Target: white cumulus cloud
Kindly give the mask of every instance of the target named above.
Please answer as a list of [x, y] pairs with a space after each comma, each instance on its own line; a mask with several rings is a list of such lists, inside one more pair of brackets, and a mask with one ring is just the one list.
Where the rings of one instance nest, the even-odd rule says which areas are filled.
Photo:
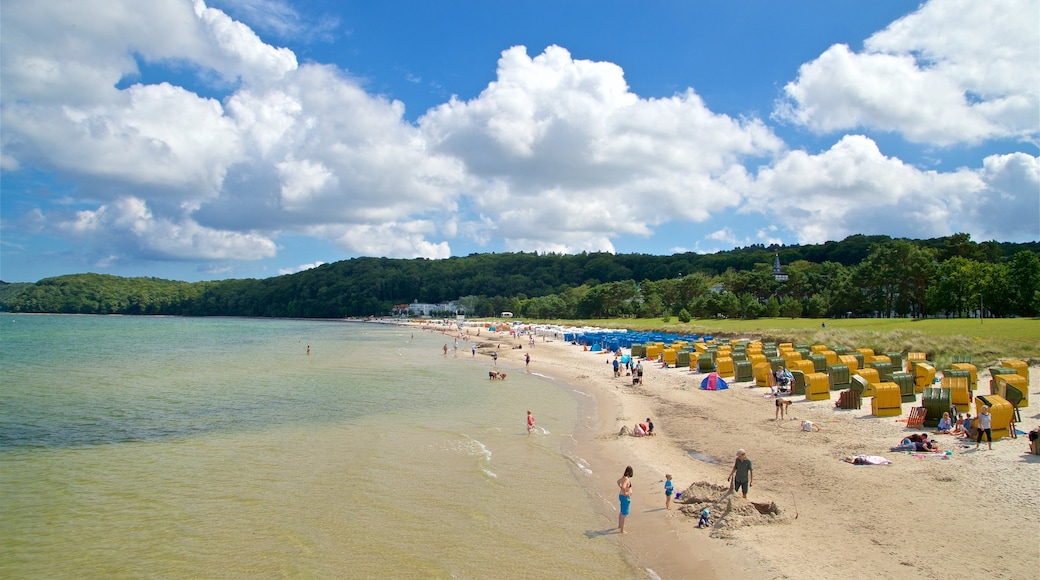
[[774, 228], [792, 233], [799, 243], [808, 244], [841, 239], [855, 233], [878, 233], [915, 238], [947, 236], [954, 232], [968, 232], [978, 240], [993, 239], [1007, 240], [1034, 239], [1039, 234], [1040, 198], [1040, 168], [1037, 157], [1021, 153], [987, 157], [980, 168], [961, 168], [952, 172], [925, 171], [881, 153], [874, 141], [864, 136], [854, 135], [845, 137], [828, 150], [815, 155], [802, 151], [789, 151], [771, 166], [762, 168], [751, 186], [751, 195], [762, 204], [745, 206], [744, 211], [762, 211], [772, 220]]
[[742, 161], [750, 157], [767, 156], [782, 149], [782, 142], [758, 119], [737, 119], [710, 111], [692, 88], [668, 98], [644, 99], [629, 90], [620, 67], [611, 63], [573, 59], [566, 49], [553, 45], [532, 59], [522, 45], [504, 51], [498, 65], [497, 78], [478, 97], [464, 102], [454, 98], [424, 115], [419, 123], [431, 149], [460, 159], [474, 179], [471, 202], [483, 218], [473, 229], [492, 232], [511, 248], [544, 251], [613, 251], [612, 238], [622, 234], [649, 235], [655, 226], [668, 221], [699, 221], [739, 204], [742, 198], [733, 186], [747, 180]]
[[863, 52], [855, 52], [845, 45], [833, 45], [817, 59], [800, 67], [798, 78], [787, 84], [774, 116], [823, 132], [865, 128], [897, 132], [910, 141], [944, 146], [956, 143], [974, 143], [993, 138], [1018, 138], [1036, 141], [1040, 128], [1040, 4], [1034, 0], [932, 0], [866, 40]]

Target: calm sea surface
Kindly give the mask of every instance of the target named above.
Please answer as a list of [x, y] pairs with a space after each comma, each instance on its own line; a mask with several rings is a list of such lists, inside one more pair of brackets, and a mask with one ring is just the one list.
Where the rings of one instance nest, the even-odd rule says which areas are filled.
[[[0, 578], [95, 577], [210, 578], [634, 578], [643, 574], [626, 561], [614, 536], [599, 533], [611, 525], [595, 515], [594, 498], [581, 485], [583, 465], [568, 452], [579, 415], [579, 398], [566, 385], [516, 371], [505, 382], [487, 381], [488, 357], [471, 357], [468, 343], [462, 343], [457, 357], [441, 354], [445, 336], [385, 325], [322, 321], [18, 315], [0, 314]], [[529, 437], [524, 424], [527, 409], [533, 409], [541, 432]]]

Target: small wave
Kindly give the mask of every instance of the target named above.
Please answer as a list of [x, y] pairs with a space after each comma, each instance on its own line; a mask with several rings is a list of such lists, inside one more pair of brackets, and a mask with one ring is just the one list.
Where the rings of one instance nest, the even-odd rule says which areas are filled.
[[481, 468], [481, 471], [486, 475], [491, 478], [496, 479], [498, 478], [497, 474], [493, 472], [486, 468]]
[[588, 398], [593, 398], [593, 395], [587, 392], [577, 389], [572, 389], [574, 393], [584, 396]]
[[534, 376], [552, 381], [553, 381], [557, 380], [552, 376], [537, 372], [531, 372], [530, 374]]
[[564, 453], [564, 456], [569, 460], [584, 473], [590, 477], [593, 473], [589, 464], [586, 460], [576, 456], [569, 453]]
[[460, 434], [467, 439], [460, 444], [459, 449], [460, 450], [470, 455], [477, 456], [483, 456], [486, 461], [490, 461], [493, 453], [480, 441], [465, 434]]
[[652, 569], [648, 568], [644, 569], [650, 578], [654, 580], [661, 580], [661, 577], [655, 573]]

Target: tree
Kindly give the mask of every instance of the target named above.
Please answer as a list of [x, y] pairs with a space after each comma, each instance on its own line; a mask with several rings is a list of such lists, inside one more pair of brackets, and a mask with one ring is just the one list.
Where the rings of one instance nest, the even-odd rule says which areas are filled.
[[800, 300], [792, 297], [785, 297], [780, 303], [779, 307], [781, 315], [791, 318], [797, 318], [801, 316], [803, 310], [803, 306]]
[[780, 316], [780, 304], [775, 296], [769, 298], [765, 305], [763, 312], [763, 316], [769, 318], [774, 318]]
[[890, 240], [873, 247], [867, 258], [858, 269], [860, 286], [865, 288], [875, 310], [882, 316], [887, 317], [893, 315], [903, 316], [908, 314], [919, 315], [924, 311], [926, 300], [926, 292], [933, 274], [935, 266], [934, 256], [931, 250], [920, 247], [905, 240]]
[[927, 299], [936, 311], [961, 316], [966, 314], [972, 304], [977, 304], [981, 289], [979, 278], [982, 274], [979, 267], [979, 263], [959, 256], [955, 256], [938, 265], [934, 281], [927, 293]]
[[1013, 313], [1022, 316], [1037, 316], [1040, 312], [1036, 306], [1034, 298], [1040, 289], [1040, 258], [1035, 252], [1024, 250], [1014, 255], [1009, 264], [1009, 288], [1013, 303]]

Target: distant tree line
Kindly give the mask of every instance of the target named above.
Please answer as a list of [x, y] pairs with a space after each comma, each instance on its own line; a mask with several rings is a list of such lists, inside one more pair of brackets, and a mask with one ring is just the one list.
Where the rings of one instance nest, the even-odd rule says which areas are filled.
[[[393, 305], [415, 301], [434, 304], [456, 300], [467, 316], [491, 316], [507, 310], [519, 316], [542, 319], [630, 317], [727, 318], [878, 316], [977, 316], [1037, 316], [1040, 312], [1040, 243], [974, 243], [966, 233], [945, 238], [918, 240], [856, 235], [839, 242], [800, 246], [754, 246], [706, 255], [687, 253], [664, 256], [598, 253], [570, 255], [521, 253], [481, 254], [437, 260], [419, 259], [357, 258], [324, 265], [299, 273], [260, 280], [244, 279], [190, 283], [152, 278], [127, 278], [97, 274], [59, 276], [28, 285], [8, 285], [0, 295], [0, 306], [12, 312], [105, 314], [333, 318], [390, 314]], [[779, 256], [787, 280], [777, 280], [772, 270], [773, 256]]]

